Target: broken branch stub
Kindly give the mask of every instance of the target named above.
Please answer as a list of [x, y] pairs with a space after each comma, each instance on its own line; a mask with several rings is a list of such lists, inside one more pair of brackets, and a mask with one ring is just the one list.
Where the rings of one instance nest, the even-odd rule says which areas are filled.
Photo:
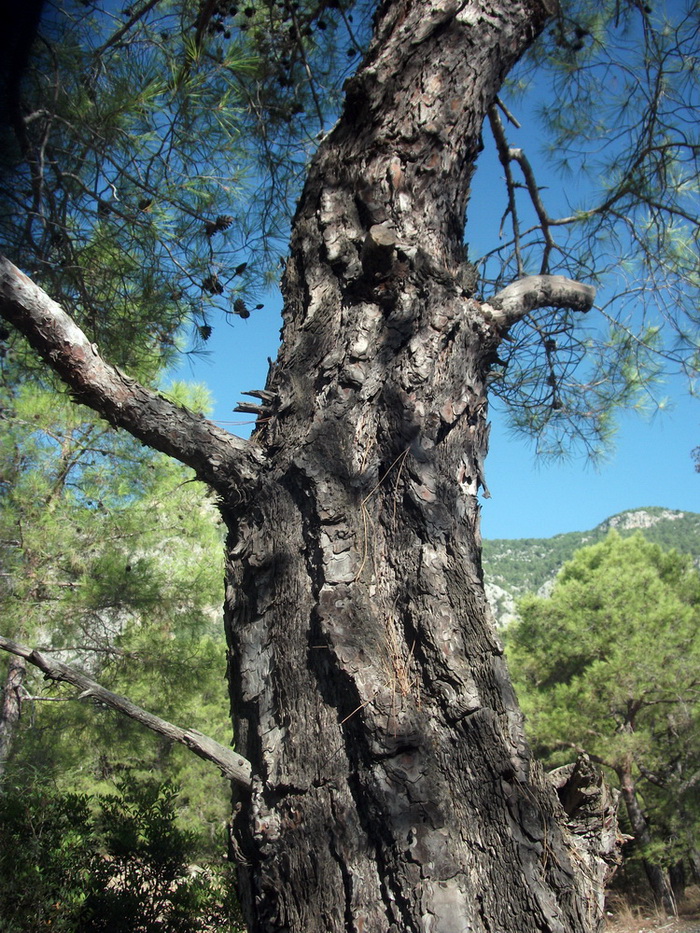
[[499, 292], [483, 305], [485, 310], [499, 330], [504, 331], [533, 310], [544, 307], [563, 308], [585, 313], [591, 309], [595, 299], [596, 289], [592, 286], [557, 275], [524, 276]]

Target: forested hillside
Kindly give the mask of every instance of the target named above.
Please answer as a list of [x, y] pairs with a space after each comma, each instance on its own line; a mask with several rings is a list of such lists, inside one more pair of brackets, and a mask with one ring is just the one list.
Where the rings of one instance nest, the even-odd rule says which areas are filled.
[[641, 530], [646, 539], [666, 549], [673, 548], [693, 556], [696, 563], [700, 562], [700, 513], [670, 510], [662, 507], [646, 507], [624, 511], [605, 520], [591, 530], [570, 532], [547, 538], [497, 539], [484, 541], [483, 560], [487, 593], [498, 625], [503, 626], [513, 619], [516, 600], [526, 593], [546, 589], [566, 561], [570, 560], [577, 549], [601, 541], [612, 528], [625, 537]]

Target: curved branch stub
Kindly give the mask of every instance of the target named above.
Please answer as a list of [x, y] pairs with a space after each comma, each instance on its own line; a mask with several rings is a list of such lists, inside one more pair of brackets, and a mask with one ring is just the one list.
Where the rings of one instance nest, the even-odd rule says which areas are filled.
[[504, 332], [519, 320], [534, 310], [541, 307], [563, 308], [585, 313], [591, 309], [595, 299], [596, 289], [592, 286], [557, 275], [538, 275], [525, 277], [516, 281], [499, 292], [483, 305], [486, 314], [500, 331]]

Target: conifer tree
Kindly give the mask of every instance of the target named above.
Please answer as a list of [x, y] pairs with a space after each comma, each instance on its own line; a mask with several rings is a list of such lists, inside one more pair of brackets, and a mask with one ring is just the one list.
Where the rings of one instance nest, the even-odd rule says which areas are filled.
[[[325, 118], [318, 70], [326, 46], [320, 22], [346, 28], [351, 56], [369, 39], [362, 62], [347, 83], [338, 123], [315, 144], [295, 216], [285, 275], [282, 346], [259, 397], [259, 420], [252, 441], [237, 438], [104, 363], [110, 339], [100, 303], [116, 304], [115, 322], [144, 321], [155, 307], [173, 310], [168, 324], [131, 346], [160, 354], [186, 310], [205, 328], [200, 301], [228, 296], [247, 255], [221, 270], [171, 214], [176, 241], [151, 230], [132, 254], [112, 196], [187, 160], [157, 120], [143, 133], [138, 122], [162, 109], [155, 83], [129, 81], [135, 107], [94, 109], [109, 147], [76, 146], [79, 183], [57, 199], [74, 209], [85, 186], [93, 197], [95, 221], [58, 225], [73, 242], [88, 227], [89, 262], [23, 264], [81, 320], [87, 336], [30, 280], [6, 261], [0, 281], [0, 310], [79, 396], [112, 423], [186, 464], [216, 491], [228, 530], [226, 618], [238, 761], [214, 751], [239, 787], [232, 849], [250, 930], [316, 931], [374, 929], [569, 931], [597, 928], [616, 833], [600, 786], [581, 834], [530, 756], [483, 592], [477, 495], [485, 483], [487, 389], [501, 383], [525, 424], [548, 443], [550, 428], [595, 444], [606, 435], [612, 406], [633, 401], [654, 369], [647, 352], [660, 338], [656, 323], [635, 329], [623, 319], [609, 337], [593, 339], [576, 322], [592, 306], [601, 253], [591, 247], [606, 236], [622, 256], [639, 225], [674, 234], [654, 241], [662, 270], [692, 247], [696, 214], [684, 195], [697, 171], [697, 140], [685, 123], [697, 93], [697, 75], [686, 52], [697, 25], [692, 13], [674, 22], [667, 46], [658, 43], [668, 26], [637, 3], [606, 3], [601, 19], [587, 26], [582, 8], [512, 0], [459, 4], [393, 0], [377, 5], [372, 26], [355, 24], [343, 5], [261, 4], [240, 10], [208, 2], [171, 24], [161, 17], [190, 7], [151, 2], [119, 13], [117, 25], [83, 59], [107, 84], [88, 81], [90, 93], [113, 90], [98, 64], [109, 51], [118, 77], [173, 35], [185, 50], [168, 76], [165, 100], [186, 126], [199, 98], [210, 102], [203, 120], [216, 120], [217, 79], [229, 80], [227, 40], [263, 53], [243, 106], [245, 133], [273, 169], [285, 160], [310, 124], [281, 121], [300, 132], [267, 134], [278, 98], [270, 89], [307, 90], [320, 122]], [[612, 194], [569, 218], [550, 218], [539, 185], [499, 127], [503, 81], [527, 52], [552, 57], [574, 81], [601, 68], [576, 56], [605, 48], [627, 29], [640, 37], [642, 87], [671, 87], [680, 66], [685, 77], [671, 94], [657, 92], [618, 138], [619, 172]], [[512, 240], [496, 272], [482, 264], [482, 289], [464, 248], [464, 215], [487, 117], [502, 161]], [[52, 162], [40, 131], [27, 164], [27, 191], [43, 193], [46, 164], [57, 165], [74, 151], [66, 143]], [[204, 217], [194, 212], [213, 249], [236, 211]], [[689, 314], [679, 327], [684, 364], [696, 354], [694, 319]], [[179, 177], [183, 191], [211, 181], [195, 157]], [[532, 237], [524, 231], [517, 198], [523, 190], [532, 204]], [[23, 127], [46, 127], [46, 117], [31, 107], [19, 110]], [[41, 226], [45, 217], [33, 201], [13, 213]], [[677, 262], [684, 288], [697, 291], [692, 263]], [[676, 95], [670, 112], [684, 129], [672, 138], [662, 106]], [[640, 185], [664, 152], [671, 169]], [[152, 269], [183, 277], [174, 293]], [[191, 78], [205, 76], [212, 67], [214, 98]], [[95, 301], [83, 286], [100, 266], [101, 272]], [[624, 161], [640, 140], [649, 161]], [[177, 215], [184, 201], [170, 190], [165, 197]], [[572, 230], [572, 240], [558, 246], [553, 230]], [[158, 24], [138, 50], [142, 24]], [[242, 295], [234, 299], [234, 314], [249, 309]], [[75, 130], [80, 120], [48, 121]], [[134, 147], [118, 146], [134, 131]], [[145, 150], [144, 173], [133, 172]], [[22, 245], [44, 242], [35, 232]]]
[[647, 542], [640, 534], [623, 539], [613, 530], [603, 542], [580, 550], [562, 568], [550, 597], [527, 596], [517, 605], [520, 619], [507, 630], [508, 655], [519, 697], [527, 716], [532, 739], [551, 764], [565, 764], [577, 753], [585, 753], [615, 776], [654, 896], [672, 912], [673, 896], [666, 871], [678, 861], [695, 862], [698, 817], [695, 788], [700, 772], [700, 578], [690, 559]]
[[[87, 409], [74, 405], [63, 392], [30, 384], [12, 385], [12, 366], [5, 365], [2, 398], [3, 424], [0, 487], [0, 541], [3, 569], [0, 599], [7, 635], [17, 641], [31, 643], [54, 656], [81, 665], [108, 686], [128, 693], [167, 719], [185, 719], [192, 725], [220, 731], [218, 738], [227, 739], [220, 603], [220, 583], [223, 571], [221, 531], [214, 506], [185, 469], [135, 443], [128, 435], [118, 434]], [[0, 765], [3, 771], [14, 748], [11, 779], [16, 781], [24, 770], [35, 768], [62, 785], [91, 792], [101, 780], [128, 766], [143, 771], [160, 766], [166, 773], [193, 772], [164, 741], [144, 741], [143, 732], [131, 730], [104, 709], [78, 710], [74, 701], [47, 686], [16, 656], [6, 669]], [[171, 394], [197, 408], [207, 401], [202, 392], [175, 385]], [[209, 792], [199, 789], [197, 807], [222, 818], [224, 802], [213, 808], [204, 800]]]

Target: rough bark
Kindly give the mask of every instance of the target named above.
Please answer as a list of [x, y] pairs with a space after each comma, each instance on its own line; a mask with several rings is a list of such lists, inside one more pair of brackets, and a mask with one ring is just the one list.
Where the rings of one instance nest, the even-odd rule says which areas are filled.
[[348, 84], [345, 111], [314, 160], [297, 213], [286, 275], [283, 346], [265, 389], [274, 396], [255, 436], [268, 464], [250, 507], [226, 513], [232, 530], [227, 605], [237, 742], [256, 770], [251, 794], [241, 797], [234, 831], [246, 862], [238, 872], [251, 931], [474, 931], [578, 931], [596, 928], [600, 917], [599, 881], [580, 872], [580, 854], [561, 825], [557, 796], [529, 759], [519, 715], [485, 598], [480, 560], [478, 495], [487, 445], [486, 377], [508, 317], [500, 309], [474, 300], [463, 245], [464, 213], [484, 115], [508, 69], [545, 20], [537, 4], [396, 2], [380, 8], [375, 39], [362, 69]]
[[594, 881], [592, 891], [599, 897], [597, 906], [601, 916], [604, 909], [605, 889], [622, 859], [622, 844], [630, 838], [619, 833], [617, 817], [619, 793], [608, 785], [600, 768], [585, 754], [581, 754], [576, 762], [550, 772], [547, 776], [555, 788], [565, 814], [564, 826], [569, 833], [569, 841], [578, 854], [587, 876]]
[[3, 690], [2, 708], [0, 712], [0, 783], [3, 778], [21, 716], [22, 700], [22, 688], [26, 673], [26, 664], [23, 658], [14, 656], [10, 660]]
[[[265, 413], [250, 445], [225, 438], [203, 419], [197, 425], [103, 364], [82, 335], [69, 334], [55, 308], [32, 315], [32, 301], [16, 301], [17, 270], [5, 275], [0, 310], [66, 378], [80, 398], [144, 440], [190, 464], [217, 489], [230, 531], [226, 613], [237, 746], [254, 767], [251, 788], [240, 795], [234, 829], [241, 887], [251, 933], [430, 931], [434, 933], [564, 933], [595, 930], [600, 922], [600, 870], [593, 871], [551, 784], [533, 764], [486, 601], [481, 568], [478, 500], [488, 439], [486, 383], [504, 329], [538, 303], [559, 301], [567, 288], [581, 311], [593, 300], [585, 289], [539, 278], [486, 303], [476, 300], [463, 246], [464, 215], [484, 116], [509, 69], [543, 26], [550, 11], [538, 0], [394, 0], [379, 6], [373, 43], [357, 76], [348, 82], [344, 114], [313, 160], [297, 213], [286, 275], [283, 344], [264, 391]], [[600, 847], [614, 847], [615, 839], [601, 832]]]
[[201, 758], [216, 765], [223, 775], [235, 783], [248, 787], [251, 782], [251, 764], [240, 755], [198, 731], [179, 727], [139, 707], [123, 696], [113, 693], [71, 666], [47, 657], [38, 651], [18, 644], [0, 635], [0, 649], [11, 653], [24, 671], [24, 662], [28, 661], [44, 672], [46, 679], [68, 683], [81, 689], [80, 699], [94, 699], [141, 724], [150, 730], [172, 741], [183, 745]]

